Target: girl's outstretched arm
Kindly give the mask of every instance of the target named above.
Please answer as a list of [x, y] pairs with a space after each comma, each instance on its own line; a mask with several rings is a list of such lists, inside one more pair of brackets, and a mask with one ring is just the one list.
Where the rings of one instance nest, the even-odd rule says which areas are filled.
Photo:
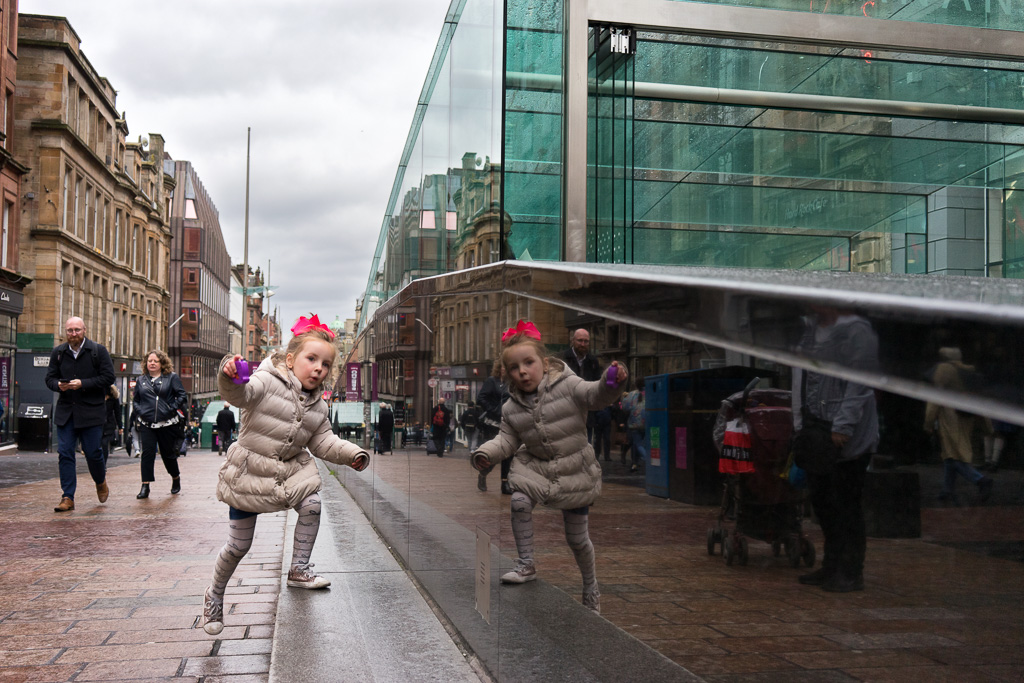
[[[520, 446], [521, 442], [517, 434], [513, 432], [506, 421], [502, 420], [499, 434], [492, 439], [480, 445], [474, 453], [471, 461], [474, 467], [481, 470], [513, 456]], [[482, 461], [480, 456], [486, 459], [486, 463]]]
[[[608, 406], [618, 400], [624, 387], [628, 386], [628, 372], [625, 366], [617, 361], [613, 361], [609, 368], [605, 371], [600, 379], [589, 382], [579, 380], [573, 391], [576, 400], [589, 410], [599, 410]], [[614, 380], [609, 384], [609, 371], [612, 367], [616, 367]]]
[[368, 466], [370, 457], [366, 451], [352, 443], [339, 437], [334, 434], [329, 421], [326, 417], [308, 441], [307, 447], [313, 455], [326, 461], [341, 465], [349, 466], [358, 471], [362, 471]]
[[248, 383], [239, 385], [234, 383], [233, 379], [237, 376], [235, 361], [241, 360], [242, 356], [229, 354], [221, 360], [217, 376], [219, 393], [223, 399], [235, 406], [247, 408], [262, 397], [265, 391], [266, 373], [253, 373]]

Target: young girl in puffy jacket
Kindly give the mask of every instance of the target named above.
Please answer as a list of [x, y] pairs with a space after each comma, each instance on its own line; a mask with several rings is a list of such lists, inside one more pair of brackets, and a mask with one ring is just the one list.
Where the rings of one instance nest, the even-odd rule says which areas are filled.
[[367, 452], [334, 435], [321, 393], [337, 354], [333, 341], [334, 334], [314, 316], [309, 319], [302, 317], [292, 329], [293, 337], [285, 352], [278, 352], [264, 361], [244, 385], [232, 382], [238, 376], [237, 355], [223, 359], [218, 379], [221, 397], [241, 409], [241, 424], [237, 440], [230, 447], [220, 471], [217, 498], [229, 505], [229, 540], [220, 551], [214, 569], [212, 585], [205, 592], [203, 628], [214, 636], [222, 631], [224, 590], [236, 567], [251, 547], [258, 513], [295, 509], [298, 515], [293, 544], [292, 562], [286, 585], [310, 589], [329, 587], [330, 581], [313, 573], [309, 559], [318, 532], [321, 508], [319, 493], [321, 482], [316, 465], [305, 449], [322, 459], [361, 471], [370, 463]]
[[513, 491], [511, 502], [511, 523], [519, 556], [513, 569], [501, 577], [502, 583], [521, 584], [536, 579], [533, 551], [532, 511], [537, 502], [562, 510], [566, 538], [583, 576], [583, 604], [596, 612], [600, 611], [594, 551], [588, 532], [588, 511], [601, 491], [601, 468], [587, 439], [586, 423], [588, 411], [601, 409], [615, 401], [628, 378], [625, 367], [615, 361], [616, 377], [609, 385], [607, 372], [600, 380], [587, 382], [578, 377], [561, 360], [548, 356], [537, 329], [532, 323], [520, 321], [516, 328], [511, 328], [501, 337], [505, 346], [501, 356], [510, 386], [510, 399], [504, 404], [499, 435], [474, 451], [473, 464], [480, 472], [496, 463], [514, 457], [508, 481]]

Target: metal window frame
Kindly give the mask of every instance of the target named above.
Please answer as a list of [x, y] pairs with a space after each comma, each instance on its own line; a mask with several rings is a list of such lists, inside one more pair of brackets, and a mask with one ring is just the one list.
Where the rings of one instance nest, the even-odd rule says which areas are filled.
[[[751, 40], [770, 41], [952, 56], [967, 58], [1024, 62], [1024, 33], [1000, 29], [977, 28], [860, 17], [841, 16], [668, 0], [563, 0], [565, 41], [564, 55], [563, 160], [563, 259], [572, 262], [586, 262], [587, 182], [587, 164], [588, 30], [591, 24], [611, 24], [628, 25], [639, 30], [661, 31]], [[879, 114], [887, 113], [880, 104]]]

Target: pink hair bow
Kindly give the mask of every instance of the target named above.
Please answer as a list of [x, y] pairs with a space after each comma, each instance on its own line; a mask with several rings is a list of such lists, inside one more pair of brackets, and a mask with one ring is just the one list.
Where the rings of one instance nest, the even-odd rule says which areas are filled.
[[332, 340], [336, 337], [333, 331], [319, 321], [318, 316], [311, 313], [311, 317], [307, 318], [302, 315], [291, 329], [291, 332], [296, 336], [311, 330], [321, 330], [327, 333]]
[[541, 340], [541, 334], [536, 326], [532, 322], [519, 320], [516, 326], [508, 329], [504, 332], [501, 339], [504, 344], [518, 334], [523, 334], [534, 339]]

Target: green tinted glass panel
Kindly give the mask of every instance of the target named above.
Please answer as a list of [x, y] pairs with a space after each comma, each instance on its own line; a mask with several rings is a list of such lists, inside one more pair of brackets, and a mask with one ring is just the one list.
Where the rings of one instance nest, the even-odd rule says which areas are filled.
[[758, 91], [808, 94], [1019, 109], [1024, 108], [1024, 89], [1020, 84], [1021, 72], [1014, 65], [941, 63], [938, 58], [917, 57], [905, 59], [866, 58], [859, 51], [843, 50], [797, 51], [752, 49], [652, 39], [641, 41], [636, 58], [636, 81], [641, 82], [666, 83]]
[[[516, 259], [558, 260], [561, 256], [561, 218], [562, 102], [560, 88], [549, 92], [523, 91], [510, 84], [504, 92], [505, 121], [504, 132], [504, 210], [512, 222], [507, 244]], [[506, 68], [509, 73], [562, 75], [562, 2], [558, 0], [509, 0], [506, 5]]]
[[717, 125], [692, 125], [660, 121], [636, 121], [636, 147], [645, 151], [644, 162], [650, 169], [715, 173], [724, 172], [753, 175], [845, 181], [902, 183], [909, 186], [986, 185], [990, 178], [1002, 176], [1001, 165], [1010, 147], [959, 141], [894, 137], [890, 134], [895, 126], [886, 126], [872, 135], [792, 130], [775, 130]]
[[1023, 31], [1022, 10], [1020, 3], [1015, 0], [856, 0], [851, 2], [828, 0], [719, 0], [716, 4], [765, 8], [835, 15], [856, 16], [912, 22], [931, 23], [955, 26], [995, 28]]

